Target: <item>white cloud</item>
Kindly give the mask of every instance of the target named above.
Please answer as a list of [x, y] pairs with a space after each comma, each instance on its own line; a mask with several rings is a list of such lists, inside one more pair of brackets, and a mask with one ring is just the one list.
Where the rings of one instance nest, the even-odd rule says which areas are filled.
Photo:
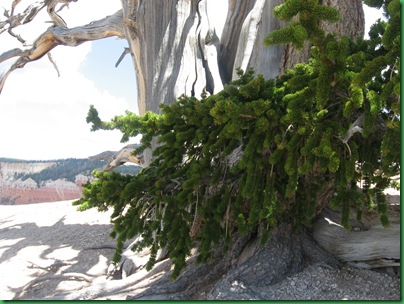
[[[54, 68], [46, 56], [38, 61], [27, 64], [23, 69], [14, 71], [8, 78], [0, 98], [0, 157], [8, 157], [28, 159], [49, 159], [73, 157], [86, 157], [107, 150], [118, 150], [122, 145], [119, 141], [121, 136], [119, 132], [104, 131], [90, 132], [90, 127], [85, 120], [90, 104], [94, 104], [99, 111], [101, 118], [107, 120], [114, 116], [123, 114], [130, 106], [127, 100], [113, 96], [107, 91], [96, 86], [94, 82], [79, 73], [79, 69], [91, 52], [91, 43], [86, 43], [74, 48], [68, 47], [58, 47], [51, 51], [52, 55], [62, 75], [58, 78]], [[116, 12], [120, 7], [120, 0], [110, 1], [88, 0], [71, 4], [67, 14], [61, 14], [69, 26], [75, 26], [95, 20]], [[0, 53], [16, 46], [21, 47], [4, 33], [0, 38]], [[29, 25], [29, 36], [26, 31], [23, 37], [32, 36], [34, 40], [42, 25]], [[91, 10], [88, 7], [95, 4], [101, 9]], [[24, 8], [24, 1], [18, 5]], [[2, 5], [8, 7], [3, 1]]]
[[123, 114], [128, 105], [126, 100], [112, 96], [109, 92], [96, 87], [94, 83], [77, 72], [74, 68], [79, 66], [80, 61], [85, 58], [85, 53], [76, 53], [75, 49], [69, 56], [70, 67], [65, 63], [60, 66], [61, 75], [59, 79], [50, 62], [38, 62], [38, 64], [27, 65], [23, 71], [17, 71], [9, 77], [2, 95], [0, 97], [0, 136], [1, 140], [0, 155], [19, 158], [40, 159], [71, 157], [84, 157], [95, 154], [107, 149], [119, 149], [120, 134], [115, 132], [95, 133], [90, 132], [90, 126], [84, 121], [90, 104], [94, 104], [99, 111], [102, 119], [109, 119], [118, 114]]

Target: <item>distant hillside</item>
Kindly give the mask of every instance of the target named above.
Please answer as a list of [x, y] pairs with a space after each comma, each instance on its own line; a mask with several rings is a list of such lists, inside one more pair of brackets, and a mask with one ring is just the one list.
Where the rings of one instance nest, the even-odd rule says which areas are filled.
[[[102, 169], [105, 165], [105, 161], [91, 161], [88, 159], [76, 159], [72, 158], [66, 159], [40, 161], [34, 160], [35, 161], [4, 158], [0, 158], [0, 204], [26, 204], [76, 199], [81, 197], [82, 189], [81, 185], [92, 179], [93, 181], [92, 171]], [[132, 166], [121, 166], [113, 170], [122, 174], [136, 174], [140, 171], [141, 167], [130, 165]]]
[[90, 177], [91, 173], [94, 169], [101, 169], [105, 163], [102, 161], [97, 161], [91, 162], [87, 159], [64, 159], [55, 161], [55, 165], [47, 168], [39, 172], [30, 174], [22, 173], [16, 174], [16, 179], [20, 179], [24, 181], [30, 178], [36, 182], [38, 186], [43, 182], [51, 180], [64, 179], [67, 181], [75, 182], [76, 176], [80, 174]]

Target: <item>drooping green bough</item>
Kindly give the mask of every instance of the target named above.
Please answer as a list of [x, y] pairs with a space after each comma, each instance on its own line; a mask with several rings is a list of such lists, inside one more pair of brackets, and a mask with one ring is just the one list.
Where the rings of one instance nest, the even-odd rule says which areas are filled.
[[152, 138], [158, 138], [158, 147], [153, 150], [154, 158], [150, 165], [135, 176], [98, 172], [94, 173], [98, 180], [85, 185], [84, 197], [75, 203], [82, 210], [94, 207], [102, 211], [112, 206], [113, 237], [117, 239], [117, 248], [114, 260], [119, 261], [125, 240], [141, 235], [134, 249], [151, 248], [151, 259], [146, 267], [153, 268], [159, 248], [166, 248], [174, 265], [173, 278], [179, 275], [192, 248], [197, 247], [199, 261], [204, 262], [211, 260], [214, 246], [220, 242], [228, 243], [234, 230], [246, 234], [256, 231], [259, 226], [269, 233], [271, 228], [281, 222], [290, 222], [297, 226], [310, 226], [313, 219], [328, 203], [341, 206], [344, 226], [349, 230], [349, 209], [354, 206], [360, 219], [363, 210], [375, 208], [383, 225], [388, 225], [387, 206], [383, 190], [391, 184], [391, 176], [398, 174], [400, 167], [400, 72], [400, 1], [365, 1], [374, 6], [385, 6], [387, 21], [379, 21], [371, 28], [369, 40], [352, 41], [345, 37], [339, 39], [318, 27], [318, 20], [335, 21], [339, 15], [334, 9], [319, 5], [317, 1], [289, 0], [275, 9], [275, 15], [282, 20], [291, 21], [289, 26], [269, 34], [265, 40], [265, 44], [290, 43], [299, 48], [307, 39], [312, 45], [312, 57], [307, 65], [302, 63], [275, 79], [267, 80], [251, 71], [239, 71], [239, 79], [226, 85], [223, 91], [211, 96], [204, 95], [200, 98], [181, 96], [175, 104], [161, 107], [162, 114], [146, 113], [143, 117], [130, 113], [116, 117], [110, 122], [102, 122], [93, 106], [87, 118], [93, 125], [93, 129], [119, 129], [123, 134], [122, 142], [139, 134], [143, 135], [138, 153], [151, 146]]

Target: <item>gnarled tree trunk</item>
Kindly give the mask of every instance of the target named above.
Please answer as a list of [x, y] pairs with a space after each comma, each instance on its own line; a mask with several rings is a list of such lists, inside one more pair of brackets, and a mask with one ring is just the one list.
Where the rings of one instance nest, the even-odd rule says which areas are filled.
[[215, 1], [207, 0], [199, 1], [163, 1], [159, 2], [147, 1], [123, 1], [123, 20], [131, 20], [125, 23], [124, 30], [132, 51], [134, 64], [136, 68], [138, 85], [138, 100], [139, 110], [142, 115], [147, 111], [159, 112], [159, 103], [171, 104], [182, 94], [199, 97], [204, 90], [212, 94], [222, 90], [224, 84], [235, 77], [235, 68], [255, 67], [257, 73], [262, 73], [267, 77], [275, 77], [278, 73], [278, 66], [282, 53], [283, 46], [267, 48], [262, 45], [263, 37], [270, 31], [280, 27], [280, 22], [271, 17], [274, 6], [280, 4], [280, 0], [270, 1], [259, 0], [247, 1], [229, 1], [227, 19], [224, 10], [221, 18], [226, 18], [225, 27], [221, 38], [217, 36], [214, 21], [209, 14], [209, 8], [215, 5]]

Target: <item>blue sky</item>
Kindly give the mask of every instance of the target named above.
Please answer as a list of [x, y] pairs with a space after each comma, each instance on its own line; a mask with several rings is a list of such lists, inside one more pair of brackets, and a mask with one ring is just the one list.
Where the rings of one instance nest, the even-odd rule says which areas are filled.
[[127, 40], [119, 39], [112, 37], [92, 42], [92, 49], [86, 60], [80, 67], [79, 71], [88, 78], [93, 80], [96, 85], [105, 89], [115, 96], [124, 98], [135, 101], [137, 97], [136, 77], [131, 57], [128, 53], [117, 68], [114, 67], [124, 48], [128, 46]]
[[[40, 60], [26, 65], [24, 69], [14, 71], [9, 77], [0, 98], [0, 157], [6, 157], [23, 159], [42, 160], [74, 157], [83, 158], [108, 150], [119, 150], [124, 144], [120, 143], [121, 134], [117, 131], [104, 131], [90, 132], [90, 127], [85, 121], [88, 108], [92, 103], [98, 109], [102, 119], [107, 120], [128, 110], [137, 113], [137, 98], [135, 72], [131, 58], [128, 54], [116, 69], [115, 64], [128, 42], [114, 38], [110, 38], [89, 43], [85, 43], [75, 48], [65, 47], [58, 47], [51, 51], [62, 75], [57, 77], [56, 72], [46, 56]], [[69, 9], [62, 11], [61, 15], [70, 27], [88, 23], [113, 13], [120, 8], [120, 0], [87, 0], [72, 3]], [[38, 27], [29, 26], [23, 37], [34, 39], [43, 31], [44, 24], [39, 17]], [[3, 34], [0, 38], [0, 53], [12, 48], [21, 46], [15, 44], [15, 40]], [[365, 10], [367, 25], [371, 24], [382, 14], [374, 10]], [[12, 0], [1, 0], [0, 7], [9, 8]], [[208, 0], [215, 1], [214, 11], [219, 14], [218, 0]], [[95, 4], [99, 8], [94, 12], [88, 8]], [[6, 66], [0, 64], [0, 72]], [[216, 16], [215, 20], [225, 20]], [[21, 9], [25, 8], [22, 0]], [[47, 18], [46, 13], [42, 20]]]

